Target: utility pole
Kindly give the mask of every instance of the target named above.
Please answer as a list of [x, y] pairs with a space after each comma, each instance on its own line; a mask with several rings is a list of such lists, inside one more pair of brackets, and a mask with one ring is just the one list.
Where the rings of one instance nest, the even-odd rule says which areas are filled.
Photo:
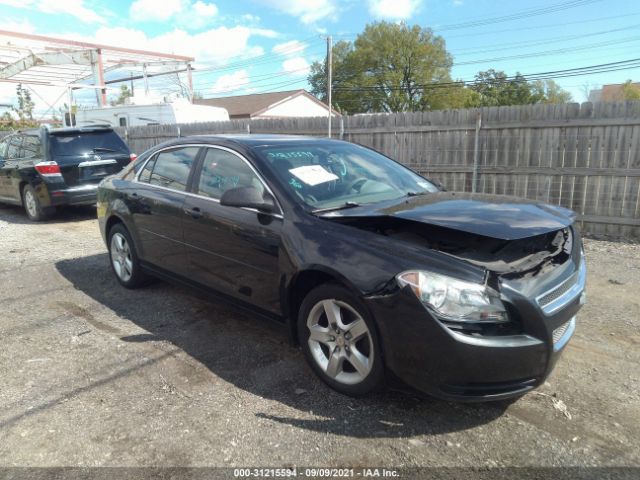
[[73, 100], [73, 91], [71, 87], [67, 87], [67, 100], [68, 104], [67, 108], [66, 117], [68, 114], [68, 122], [64, 121], [63, 122], [64, 126], [71, 126], [69, 127], [75, 126], [73, 120], [73, 110], [72, 106]]
[[145, 92], [145, 96], [148, 97], [149, 95], [149, 86], [147, 72], [147, 65], [145, 64], [143, 64], [143, 76]]
[[332, 134], [332, 68], [332, 36], [329, 35], [327, 38], [327, 96], [328, 104], [328, 138], [331, 138]]

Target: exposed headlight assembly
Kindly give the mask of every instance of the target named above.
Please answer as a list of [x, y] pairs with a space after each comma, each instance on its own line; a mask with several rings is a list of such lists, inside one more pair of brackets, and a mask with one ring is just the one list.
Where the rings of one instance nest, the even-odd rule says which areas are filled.
[[459, 280], [447, 276], [426, 271], [408, 271], [397, 275], [397, 281], [401, 287], [409, 286], [413, 292], [423, 304], [439, 317], [447, 321], [478, 323], [482, 322], [493, 323], [503, 323], [509, 320], [505, 308], [496, 291], [487, 286]]

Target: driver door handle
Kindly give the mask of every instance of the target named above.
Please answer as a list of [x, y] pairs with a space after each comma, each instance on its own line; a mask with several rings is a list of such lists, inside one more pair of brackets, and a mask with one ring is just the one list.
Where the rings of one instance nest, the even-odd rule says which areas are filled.
[[185, 214], [190, 216], [194, 219], [198, 219], [202, 217], [203, 215], [199, 207], [194, 207], [190, 209], [184, 207], [183, 211]]

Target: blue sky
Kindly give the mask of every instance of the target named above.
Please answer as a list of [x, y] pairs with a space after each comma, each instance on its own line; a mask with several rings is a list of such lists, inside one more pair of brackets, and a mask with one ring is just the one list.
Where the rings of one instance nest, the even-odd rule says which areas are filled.
[[[194, 56], [196, 60], [194, 78], [195, 88], [206, 97], [305, 88], [308, 65], [325, 55], [325, 35], [330, 34], [337, 40], [351, 40], [369, 23], [377, 20], [400, 21], [432, 28], [446, 40], [447, 47], [454, 57], [453, 78], [469, 80], [480, 70], [493, 68], [513, 74], [517, 71], [527, 74], [620, 61], [640, 57], [640, 3], [630, 0], [533, 0], [529, 2], [478, 0], [257, 0], [234, 1], [222, 0], [97, 0], [0, 0], [0, 28]], [[584, 101], [585, 89], [605, 83], [618, 83], [629, 79], [640, 80], [640, 69], [558, 79], [559, 83], [572, 93], [575, 101]], [[164, 78], [152, 80], [151, 89], [158, 94], [167, 94], [178, 89]], [[40, 88], [39, 110], [58, 96], [53, 88]], [[14, 86], [5, 84], [0, 91], [0, 100], [9, 98]], [[79, 102], [91, 104], [92, 95], [80, 95]]]

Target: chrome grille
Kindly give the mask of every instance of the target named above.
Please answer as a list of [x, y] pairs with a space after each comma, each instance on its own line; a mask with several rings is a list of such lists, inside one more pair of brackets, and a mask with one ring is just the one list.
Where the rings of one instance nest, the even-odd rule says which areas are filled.
[[577, 278], [577, 274], [575, 274], [568, 279], [557, 287], [539, 298], [538, 302], [541, 307], [544, 307], [548, 305], [552, 302], [557, 299], [570, 290], [572, 286], [576, 283]]
[[554, 344], [558, 342], [563, 336], [566, 332], [569, 327], [571, 322], [569, 321], [567, 322], [566, 322], [562, 325], [554, 330], [552, 334], [553, 338], [553, 342]]
[[536, 297], [536, 301], [546, 316], [551, 316], [578, 298], [584, 290], [586, 281], [586, 263], [583, 256], [580, 262], [579, 270], [562, 283]]

